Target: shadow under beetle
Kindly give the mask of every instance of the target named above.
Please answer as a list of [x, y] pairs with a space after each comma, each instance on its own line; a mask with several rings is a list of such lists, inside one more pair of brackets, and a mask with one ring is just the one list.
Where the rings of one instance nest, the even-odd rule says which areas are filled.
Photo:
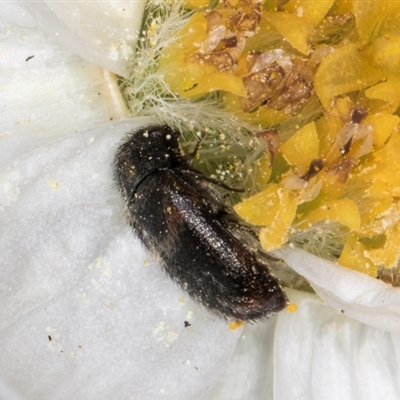
[[147, 248], [158, 257], [167, 274], [193, 298], [201, 303], [210, 310], [228, 319], [256, 320], [283, 309], [287, 303], [287, 299], [277, 280], [268, 270], [266, 263], [259, 251], [250, 244], [248, 229], [241, 224], [234, 210], [223, 203], [222, 197], [214, 185], [224, 185], [206, 176], [192, 167], [185, 156], [181, 155], [178, 139], [179, 133], [166, 126], [151, 126], [136, 130], [130, 134], [128, 140], [119, 147], [115, 159], [115, 178], [127, 206], [129, 223]]

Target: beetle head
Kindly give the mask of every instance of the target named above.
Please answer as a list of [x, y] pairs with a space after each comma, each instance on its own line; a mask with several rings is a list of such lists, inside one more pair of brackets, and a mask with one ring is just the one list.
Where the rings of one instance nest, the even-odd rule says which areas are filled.
[[174, 131], [169, 126], [149, 126], [151, 127], [141, 128], [133, 132], [130, 137], [118, 150], [115, 161], [116, 167], [116, 178], [119, 182], [121, 186], [125, 187], [126, 194], [129, 198], [135, 192], [137, 187], [145, 177], [156, 171], [169, 169], [185, 163], [184, 159], [181, 155], [178, 141], [179, 133]]

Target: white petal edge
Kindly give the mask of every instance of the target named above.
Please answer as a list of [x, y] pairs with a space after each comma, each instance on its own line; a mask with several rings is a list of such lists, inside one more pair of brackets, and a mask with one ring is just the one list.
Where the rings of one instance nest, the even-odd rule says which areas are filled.
[[275, 252], [275, 255], [281, 258], [298, 273], [306, 278], [321, 298], [332, 307], [350, 317], [372, 326], [392, 332], [400, 333], [400, 290], [388, 285], [381, 281], [318, 257], [300, 249], [287, 247]]
[[336, 399], [396, 399], [400, 397], [399, 369], [400, 363], [400, 335], [384, 331], [359, 322], [340, 313], [323, 303], [317, 296], [288, 289], [289, 299], [299, 307], [294, 313], [284, 312], [280, 314], [276, 325], [273, 355], [274, 385], [273, 383], [274, 399], [303, 399], [307, 400]]
[[60, 41], [64, 46], [85, 59], [107, 70], [122, 76], [128, 76], [129, 70], [129, 62], [134, 55], [136, 45], [145, 7], [146, 0], [126, 1], [107, 1], [89, 2], [82, 0], [78, 0], [71, 2], [61, 0], [55, 1], [21, 1], [20, 4], [33, 15], [38, 25]]
[[2, 2], [0, 12], [0, 23], [2, 26], [6, 26], [10, 24], [12, 25], [16, 25], [24, 27], [35, 27], [36, 25], [34, 20], [30, 14], [26, 12], [26, 10], [16, 1], [8, 1], [6, 2]]
[[5, 384], [18, 391], [20, 397], [61, 399], [76, 398], [95, 399], [118, 398], [197, 398], [217, 382], [229, 363], [242, 329], [229, 329], [229, 323], [216, 317], [195, 303], [169, 280], [136, 238], [125, 220], [124, 207], [112, 179], [112, 162], [116, 148], [124, 134], [135, 127], [150, 124], [149, 119], [139, 118], [108, 125], [70, 136], [36, 150], [0, 171], [0, 246], [2, 279], [0, 283], [0, 374]]
[[209, 400], [228, 399], [232, 400], [251, 399], [302, 399], [306, 400], [335, 399], [398, 399], [400, 395], [400, 384], [398, 378], [400, 371], [400, 335], [384, 331], [359, 322], [336, 311], [322, 301], [316, 295], [287, 289], [287, 293], [291, 302], [297, 305], [295, 313], [284, 310], [269, 320], [259, 324], [246, 326], [231, 363], [221, 380], [202, 399]]
[[273, 354], [276, 324], [280, 314], [286, 311], [284, 311], [263, 322], [259, 322], [255, 324], [246, 324], [238, 344], [232, 360], [226, 372], [218, 382], [201, 400], [218, 400], [227, 399], [231, 400], [256, 399], [273, 399], [273, 379], [274, 375], [273, 366]]
[[[58, 43], [32, 27], [14, 25], [7, 22], [18, 12], [14, 9], [1, 9], [0, 16], [5, 27], [0, 37], [1, 54], [0, 59], [0, 113], [1, 117], [0, 132], [0, 168], [28, 151], [55, 139], [76, 131], [93, 128], [112, 120], [116, 121], [128, 117], [128, 111], [120, 93], [115, 75], [94, 65], [65, 49]], [[9, 15], [7, 11], [14, 11]]]

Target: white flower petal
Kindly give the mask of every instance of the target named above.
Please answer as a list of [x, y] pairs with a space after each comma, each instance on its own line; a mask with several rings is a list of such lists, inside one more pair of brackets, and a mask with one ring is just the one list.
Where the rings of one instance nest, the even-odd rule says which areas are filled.
[[145, 6], [145, 0], [129, 1], [110, 1], [88, 2], [83, 0], [70, 2], [60, 0], [56, 1], [22, 2], [20, 3], [34, 16], [39, 26], [43, 28], [53, 36], [58, 38], [65, 47], [89, 61], [119, 75], [128, 76], [128, 65], [131, 58], [134, 54], [136, 44]]
[[[136, 238], [125, 220], [123, 203], [112, 180], [112, 164], [115, 151], [124, 133], [135, 127], [149, 124], [149, 119], [138, 118], [109, 125], [65, 138], [33, 152], [0, 171], [0, 268], [2, 276], [0, 283], [0, 376], [23, 397], [60, 399], [153, 398], [197, 398], [216, 383], [228, 364], [242, 329], [231, 330], [226, 321], [213, 315], [192, 301], [169, 280]], [[192, 326], [184, 327], [187, 320]]]
[[400, 397], [400, 383], [398, 379], [400, 372], [400, 335], [377, 329], [353, 320], [325, 305], [314, 295], [288, 290], [290, 300], [299, 306], [295, 313], [282, 312], [279, 316], [275, 332], [274, 355], [274, 398], [279, 399], [394, 399]]
[[273, 399], [273, 376], [274, 378], [273, 363], [274, 333], [279, 314], [277, 314], [269, 320], [255, 324], [247, 324], [239, 341], [233, 358], [227, 370], [221, 379], [201, 400], [216, 400], [220, 399], [239, 400], [247, 399], [251, 400], [256, 399]]
[[[75, 131], [89, 129], [107, 122], [127, 117], [128, 112], [122, 98], [114, 75], [103, 70], [64, 49], [56, 42], [51, 40], [34, 28], [6, 24], [0, 39], [0, 112], [1, 116], [0, 137], [0, 168], [18, 156], [42, 144]], [[3, 24], [7, 23], [7, 10], [3, 10]]]
[[393, 332], [400, 333], [400, 290], [361, 273], [322, 259], [300, 249], [285, 248], [275, 252], [276, 256], [280, 257], [292, 268], [307, 279], [321, 298], [334, 308], [357, 320], [378, 328]]
[[0, 12], [0, 24], [3, 26], [10, 24], [13, 25], [17, 25], [25, 27], [35, 27], [36, 24], [33, 18], [18, 2], [14, 1], [9, 1], [5, 2], [2, 2]]
[[203, 399], [306, 399], [400, 399], [400, 383], [398, 379], [400, 372], [400, 335], [387, 332], [364, 324], [337, 312], [323, 302], [315, 295], [288, 289], [287, 293], [291, 302], [298, 306], [295, 312], [282, 311], [272, 319], [261, 324], [246, 326], [232, 361], [222, 379]]

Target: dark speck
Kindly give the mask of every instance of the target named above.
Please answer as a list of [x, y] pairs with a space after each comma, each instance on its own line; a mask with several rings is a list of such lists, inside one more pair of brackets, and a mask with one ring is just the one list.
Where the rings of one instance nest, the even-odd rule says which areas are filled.
[[25, 61], [27, 62], [28, 61], [34, 58], [34, 55], [30, 56], [28, 56]]
[[186, 327], [190, 327], [191, 325], [188, 321], [184, 321], [184, 325], [185, 329]]
[[352, 111], [350, 117], [352, 122], [355, 123], [360, 123], [368, 114], [368, 110], [365, 108], [361, 106], [355, 106]]

